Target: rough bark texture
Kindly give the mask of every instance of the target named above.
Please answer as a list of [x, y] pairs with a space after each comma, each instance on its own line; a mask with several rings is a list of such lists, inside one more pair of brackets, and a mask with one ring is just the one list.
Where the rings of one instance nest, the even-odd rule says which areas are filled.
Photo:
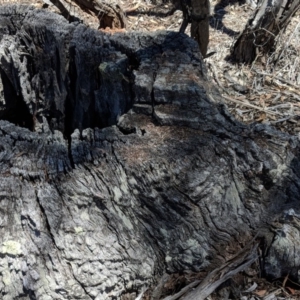
[[299, 8], [300, 4], [300, 0], [275, 0], [271, 1], [267, 0], [260, 0], [258, 7], [252, 18], [250, 18], [243, 32], [241, 33], [232, 49], [232, 56], [235, 61], [249, 63], [253, 62], [258, 53], [266, 53], [273, 49], [275, 44], [276, 38], [280, 31], [285, 30], [291, 18]]
[[279, 277], [289, 272], [290, 276], [299, 281], [300, 249], [299, 244], [299, 144], [296, 138], [280, 133], [264, 125], [246, 126], [235, 121], [219, 101], [218, 93], [209, 83], [196, 42], [182, 34], [166, 32], [143, 35], [136, 33], [108, 36], [79, 24], [70, 24], [60, 16], [24, 6], [0, 7], [0, 99], [1, 103], [0, 142], [0, 291], [2, 300], [21, 299], [133, 299], [144, 289], [155, 285], [164, 272], [212, 270], [228, 260], [256, 234], [265, 240], [264, 269], [267, 275]]

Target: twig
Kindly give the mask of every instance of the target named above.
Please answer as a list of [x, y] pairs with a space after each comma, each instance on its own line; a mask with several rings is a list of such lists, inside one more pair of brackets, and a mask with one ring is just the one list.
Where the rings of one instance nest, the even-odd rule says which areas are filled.
[[215, 80], [222, 90], [227, 94], [229, 94], [228, 92], [223, 86], [219, 80], [217, 75], [216, 72], [214, 65], [212, 63], [208, 63], [208, 66], [211, 70], [213, 74], [213, 76]]
[[283, 54], [289, 46], [291, 42], [292, 39], [297, 31], [298, 27], [300, 24], [300, 22], [298, 22], [298, 23], [294, 30], [290, 36], [288, 41], [286, 44], [285, 42], [285, 46], [281, 51], [275, 63], [275, 67], [277, 63], [280, 59]]
[[272, 110], [280, 108], [291, 108], [294, 106], [290, 103], [283, 103], [285, 104], [280, 104], [272, 106], [268, 106], [268, 110]]
[[275, 78], [270, 81], [272, 82], [277, 85], [277, 86], [281, 88], [285, 88], [291, 90], [293, 90], [294, 93], [299, 94], [300, 94], [300, 91], [298, 91], [299, 88], [292, 87], [294, 88], [289, 87], [285, 84], [280, 82], [281, 81], [283, 82], [284, 80], [280, 78]]
[[225, 99], [230, 101], [241, 105], [244, 106], [252, 108], [266, 113], [272, 115], [278, 115], [282, 116], [282, 114], [280, 113], [271, 111], [267, 109], [262, 108], [258, 106], [248, 103], [246, 103], [242, 101], [228, 97], [224, 95], [223, 96]]
[[[173, 295], [163, 299], [165, 300], [175, 300], [182, 296], [181, 300], [203, 300], [209, 296], [218, 286], [236, 274], [246, 269], [250, 265], [258, 258], [257, 251], [258, 243], [255, 243], [255, 240], [258, 234], [251, 240], [251, 242], [247, 245], [232, 258], [220, 267], [214, 270], [206, 276], [206, 278], [199, 284], [200, 281], [198, 280], [190, 284], [183, 289], [178, 293]], [[197, 286], [193, 291], [187, 292], [194, 287]]]
[[161, 297], [162, 292], [165, 284], [168, 280], [170, 277], [171, 276], [166, 273], [161, 277], [161, 278], [157, 285], [152, 293], [152, 295], [151, 299], [154, 300], [159, 300]]
[[147, 289], [148, 288], [144, 286], [142, 289], [141, 293], [134, 299], [136, 300], [141, 300], [143, 296]]
[[180, 291], [177, 293], [171, 296], [169, 296], [163, 299], [164, 300], [174, 300], [178, 299], [183, 295], [189, 291], [191, 289], [198, 285], [201, 282], [198, 280], [196, 280], [185, 287]]
[[288, 273], [285, 278], [282, 284], [282, 286], [284, 289], [289, 276], [289, 273]]
[[284, 83], [288, 84], [289, 85], [297, 90], [299, 90], [299, 86], [296, 85], [289, 81], [285, 79], [280, 77], [277, 77], [275, 78], [283, 82]]
[[[276, 79], [282, 82], [287, 84], [292, 87], [296, 90], [296, 93], [300, 93], [300, 91], [298, 92], [299, 88], [300, 87], [287, 80], [281, 77], [277, 76], [273, 74], [262, 72], [259, 71], [255, 69], [254, 70], [257, 74], [265, 76], [268, 76], [272, 79], [269, 81], [273, 81], [271, 80]], [[277, 84], [278, 84], [278, 82], [274, 82]]]
[[297, 286], [300, 287], [299, 283], [297, 283], [293, 281], [289, 278], [288, 277], [288, 281]]
[[282, 93], [277, 93], [276, 97], [273, 99], [272, 98], [272, 103], [274, 103], [278, 100], [279, 100], [282, 95], [280, 94]]
[[299, 96], [296, 94], [292, 92], [285, 91], [281, 92], [285, 95], [294, 97], [296, 99], [300, 101], [300, 94]]
[[140, 3], [135, 4], [133, 7], [128, 7], [124, 8], [124, 12], [127, 13], [131, 13], [135, 11], [140, 7]]
[[279, 119], [275, 121], [270, 121], [270, 124], [274, 125], [280, 123], [284, 122], [291, 119], [292, 118], [296, 116], [294, 115], [292, 115], [281, 119]]

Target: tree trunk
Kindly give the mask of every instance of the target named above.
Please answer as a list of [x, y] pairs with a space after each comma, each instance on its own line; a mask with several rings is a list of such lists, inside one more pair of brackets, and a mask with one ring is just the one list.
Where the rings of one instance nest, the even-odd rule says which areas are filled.
[[209, 27], [210, 5], [209, 0], [179, 0], [181, 9], [183, 10], [183, 22], [179, 32], [184, 32], [188, 24], [191, 23], [191, 37], [197, 41], [202, 55], [204, 57], [206, 56], [209, 40]]
[[[140, 33], [106, 35], [78, 23], [70, 24], [61, 16], [24, 6], [0, 7], [0, 140], [0, 254], [0, 290], [2, 300], [21, 299], [133, 299], [147, 289], [155, 300], [167, 295], [159, 289], [152, 290], [163, 275], [189, 270], [194, 271], [230, 270], [238, 252], [258, 233], [258, 239], [264, 240], [264, 272], [270, 276], [279, 277], [287, 274], [299, 283], [298, 270], [300, 265], [299, 228], [299, 143], [297, 138], [276, 131], [265, 125], [246, 126], [234, 120], [223, 106], [218, 92], [210, 83], [196, 43], [186, 36], [172, 32], [163, 32], [144, 35]], [[245, 257], [248, 263], [256, 257]]]
[[300, 0], [277, 0], [273, 1], [265, 0], [260, 0], [258, 7], [252, 18], [248, 22], [243, 32], [241, 33], [232, 49], [232, 56], [235, 61], [245, 63], [252, 63], [259, 52], [265, 54], [274, 49], [276, 38], [280, 31], [285, 30], [291, 18], [300, 6]]
[[191, 27], [191, 37], [195, 39], [198, 43], [201, 52], [204, 58], [206, 56], [209, 40], [209, 23], [210, 9], [210, 5], [209, 0], [191, 0], [192, 4], [192, 11], [191, 20], [192, 18]]

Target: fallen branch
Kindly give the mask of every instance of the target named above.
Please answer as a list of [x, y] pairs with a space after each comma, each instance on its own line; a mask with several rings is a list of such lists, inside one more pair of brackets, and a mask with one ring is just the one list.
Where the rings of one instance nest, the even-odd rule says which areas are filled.
[[[203, 300], [211, 294], [219, 286], [224, 282], [236, 274], [244, 270], [252, 264], [258, 257], [257, 252], [257, 248], [258, 244], [253, 245], [253, 241], [252, 241], [234, 257], [219, 268], [216, 269], [210, 273], [208, 275], [201, 283], [197, 280], [191, 283], [185, 287], [177, 293], [171, 296], [164, 298], [164, 300], [174, 300], [178, 299], [187, 300]], [[191, 291], [189, 291], [195, 287], [197, 288]]]
[[271, 111], [267, 109], [262, 108], [258, 106], [248, 103], [246, 103], [242, 101], [228, 97], [229, 96], [222, 95], [225, 99], [235, 103], [239, 104], [243, 106], [249, 107], [263, 112], [271, 115], [281, 115], [282, 117], [282, 114], [280, 113]]
[[240, 252], [237, 256], [229, 261], [219, 268], [211, 272], [201, 283], [195, 290], [189, 293], [182, 298], [182, 300], [203, 300], [211, 294], [218, 287], [224, 282], [236, 274], [246, 269], [255, 261], [257, 260], [258, 256], [256, 252], [258, 244], [255, 244], [251, 249], [247, 247]]
[[214, 65], [210, 62], [209, 61], [208, 66], [210, 69], [216, 82], [221, 89], [227, 94], [229, 94], [229, 92], [224, 87], [221, 83], [217, 75], [216, 69], [215, 69]]
[[281, 119], [279, 119], [275, 121], [270, 121], [270, 124], [275, 125], [279, 123], [280, 123], [290, 120], [294, 117], [296, 116], [294, 115], [292, 115]]
[[185, 287], [180, 291], [177, 293], [171, 296], [169, 296], [163, 299], [166, 300], [174, 300], [178, 299], [185, 294], [190, 290], [196, 286], [200, 283], [200, 280], [196, 280]]

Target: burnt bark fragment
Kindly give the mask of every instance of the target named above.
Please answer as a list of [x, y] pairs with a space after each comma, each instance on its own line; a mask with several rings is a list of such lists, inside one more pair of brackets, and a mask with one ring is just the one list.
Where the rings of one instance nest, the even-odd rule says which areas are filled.
[[[262, 125], [247, 126], [238, 122], [227, 112], [216, 89], [209, 80], [196, 42], [182, 34], [162, 32], [145, 35], [134, 33], [110, 36], [90, 29], [81, 24], [70, 24], [61, 16], [24, 6], [11, 6], [0, 8], [0, 99], [1, 105], [0, 142], [0, 291], [2, 299], [119, 299], [134, 298], [146, 289], [152, 289], [163, 274], [181, 272], [185, 270], [210, 272], [231, 259], [257, 234], [266, 241], [265, 271], [268, 276], [289, 275], [298, 280], [299, 255], [287, 255], [297, 243], [299, 215], [299, 139]], [[20, 103], [27, 108], [26, 116], [32, 120], [32, 127], [10, 119], [11, 112], [18, 112]], [[284, 266], [294, 266], [290, 271]], [[4, 92], [7, 87], [11, 93]]]

